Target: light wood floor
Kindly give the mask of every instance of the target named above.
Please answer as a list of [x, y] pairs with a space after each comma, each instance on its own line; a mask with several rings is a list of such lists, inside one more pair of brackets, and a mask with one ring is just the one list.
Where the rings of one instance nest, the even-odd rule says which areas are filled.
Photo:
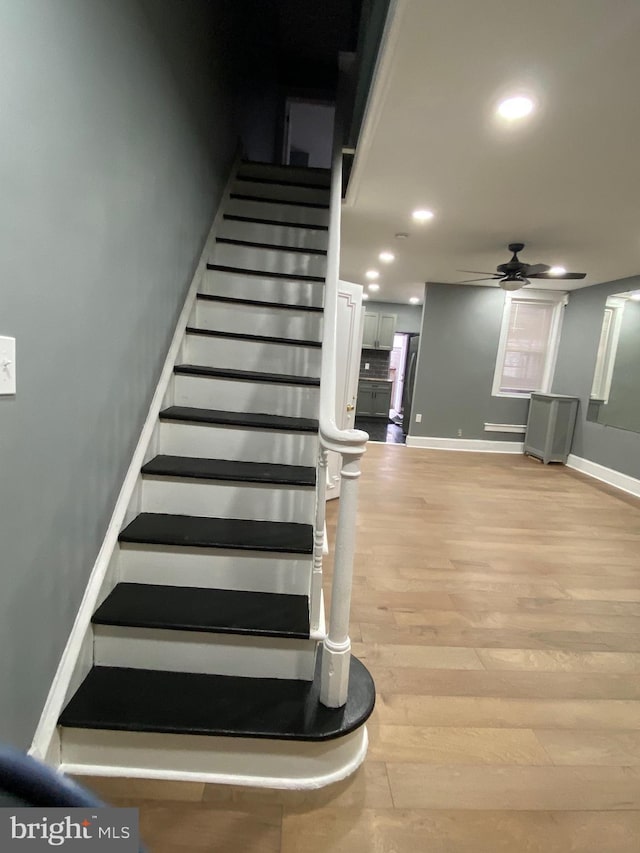
[[[371, 445], [363, 462], [353, 614], [354, 651], [371, 669], [378, 687], [377, 707], [369, 727], [372, 746], [364, 767], [349, 781], [315, 793], [287, 794], [158, 782], [91, 780], [94, 787], [115, 803], [140, 806], [143, 835], [153, 853], [417, 853], [639, 853], [640, 837], [640, 502], [574, 473], [518, 456], [425, 451], [396, 446]], [[335, 506], [329, 507], [330, 527], [335, 521]]]

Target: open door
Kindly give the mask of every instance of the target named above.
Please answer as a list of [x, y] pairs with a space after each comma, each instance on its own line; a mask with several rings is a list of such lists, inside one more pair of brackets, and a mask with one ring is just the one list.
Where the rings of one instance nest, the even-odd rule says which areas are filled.
[[[364, 313], [362, 309], [363, 286], [339, 280], [337, 320], [337, 339], [336, 414], [337, 426], [342, 429], [354, 428], [355, 414], [362, 344]], [[339, 497], [340, 489], [340, 454], [330, 451], [328, 456], [326, 500]]]

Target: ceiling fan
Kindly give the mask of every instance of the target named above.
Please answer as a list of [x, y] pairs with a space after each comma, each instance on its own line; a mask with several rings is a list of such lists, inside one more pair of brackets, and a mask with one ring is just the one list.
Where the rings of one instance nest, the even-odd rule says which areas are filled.
[[530, 279], [563, 280], [578, 280], [586, 278], [586, 273], [552, 272], [553, 268], [545, 264], [528, 264], [520, 261], [516, 255], [525, 248], [525, 243], [509, 243], [508, 248], [513, 255], [509, 262], [498, 265], [496, 273], [489, 273], [473, 270], [457, 270], [462, 272], [478, 273], [484, 277], [465, 281], [458, 283], [468, 283], [480, 281], [493, 280], [497, 281], [502, 289], [509, 291], [515, 291], [530, 283]]

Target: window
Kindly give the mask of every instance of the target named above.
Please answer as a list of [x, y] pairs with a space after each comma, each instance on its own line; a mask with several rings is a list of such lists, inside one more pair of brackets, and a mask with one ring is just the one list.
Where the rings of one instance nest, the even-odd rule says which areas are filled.
[[515, 294], [507, 293], [506, 298], [492, 393], [496, 396], [528, 397], [534, 391], [546, 392], [550, 390], [558, 347], [562, 316], [562, 311], [568, 300], [567, 294], [550, 291], [527, 291]]
[[593, 383], [590, 398], [607, 403], [611, 387], [614, 367], [625, 304], [625, 300], [616, 296], [607, 298], [597, 356]]

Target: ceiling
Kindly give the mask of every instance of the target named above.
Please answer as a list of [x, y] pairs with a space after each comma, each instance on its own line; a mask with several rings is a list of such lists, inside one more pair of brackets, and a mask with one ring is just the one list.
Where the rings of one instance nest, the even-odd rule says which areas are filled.
[[[552, 289], [573, 289], [640, 273], [640, 1], [624, 0], [397, 0], [379, 62], [343, 211], [341, 278], [365, 284], [365, 270], [379, 269], [381, 290], [370, 299], [405, 302], [412, 296], [422, 297], [425, 281], [452, 283], [475, 277], [455, 270], [466, 269], [490, 272], [509, 259], [508, 242], [525, 242], [521, 261], [564, 266], [568, 270], [589, 273], [584, 281], [535, 283]], [[526, 120], [509, 124], [496, 118], [495, 107], [500, 97], [525, 91], [533, 96], [538, 107]], [[436, 214], [431, 222], [417, 226], [410, 217], [416, 207], [430, 208]], [[382, 249], [394, 252], [397, 260], [387, 266], [376, 259]], [[408, 240], [395, 239], [396, 232], [409, 232]]]

